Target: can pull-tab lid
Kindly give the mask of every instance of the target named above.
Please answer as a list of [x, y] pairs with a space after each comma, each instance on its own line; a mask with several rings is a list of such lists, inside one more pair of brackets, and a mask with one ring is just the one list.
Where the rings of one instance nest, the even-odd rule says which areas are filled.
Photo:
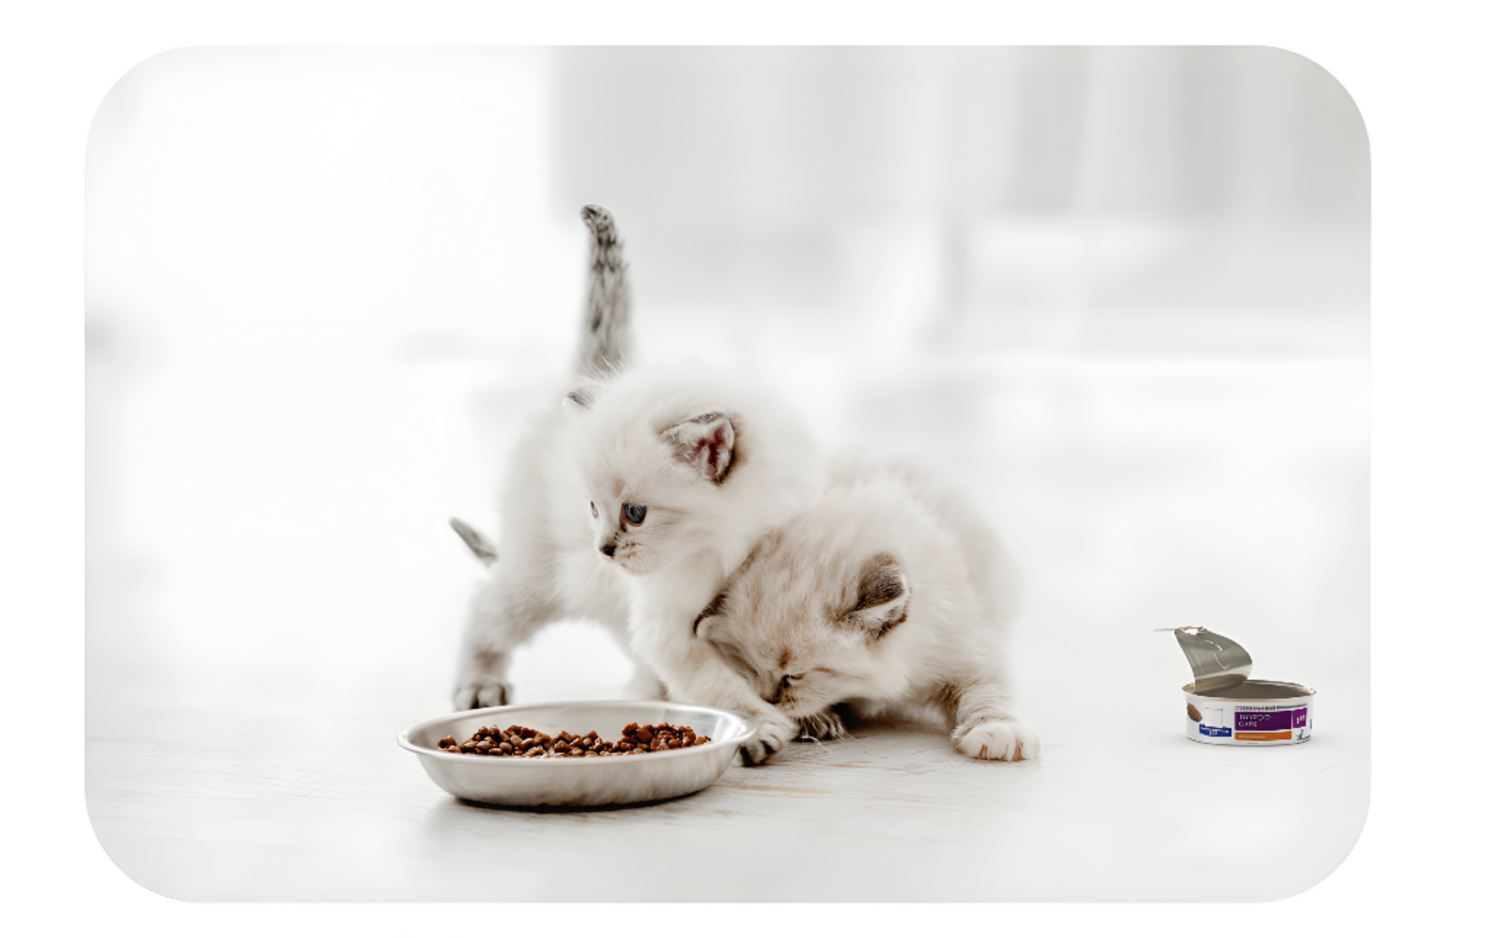
[[1195, 678], [1192, 692], [1201, 694], [1222, 691], [1238, 686], [1248, 678], [1251, 670], [1252, 660], [1248, 652], [1240, 645], [1228, 638], [1200, 627], [1183, 627], [1156, 631], [1172, 631], [1189, 662]]

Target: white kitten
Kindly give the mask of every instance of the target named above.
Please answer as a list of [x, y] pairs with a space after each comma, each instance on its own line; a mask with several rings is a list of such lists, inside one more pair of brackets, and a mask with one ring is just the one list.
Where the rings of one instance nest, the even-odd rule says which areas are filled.
[[777, 402], [748, 388], [693, 378], [629, 374], [573, 395], [587, 406], [570, 438], [585, 495], [576, 511], [592, 524], [592, 544], [598, 558], [629, 575], [631, 647], [664, 679], [671, 699], [737, 710], [758, 718], [761, 732], [746, 748], [746, 761], [757, 762], [781, 748], [796, 732], [796, 722], [762, 700], [692, 629], [698, 614], [766, 532], [810, 506], [826, 483], [813, 438]]
[[738, 710], [759, 718], [762, 729], [746, 756], [756, 762], [782, 746], [797, 731], [795, 722], [766, 703], [710, 648], [693, 637], [694, 618], [765, 532], [810, 505], [825, 483], [812, 439], [789, 413], [760, 393], [695, 374], [625, 370], [628, 308], [622, 262], [609, 213], [588, 206], [583, 215], [595, 232], [594, 272], [579, 359], [580, 373], [591, 380], [567, 394], [568, 406], [534, 425], [517, 446], [504, 493], [502, 539], [496, 552], [466, 526], [454, 525], [482, 558], [497, 552], [493, 579], [476, 595], [464, 640], [454, 704], [461, 709], [502, 704], [510, 698], [506, 675], [509, 652], [549, 621], [564, 617], [594, 618], [627, 639], [641, 668], [630, 692], [636, 696], [660, 696], [659, 674], [671, 699]]
[[936, 710], [947, 719], [957, 751], [979, 759], [1012, 760], [1035, 757], [1041, 750], [1037, 733], [1014, 715], [1008, 686], [1005, 630], [1017, 612], [1021, 589], [1020, 571], [1002, 542], [956, 494], [908, 470], [886, 467], [863, 472], [845, 470], [816, 506], [768, 534], [701, 613], [695, 629], [769, 703], [787, 715], [835, 734], [842, 729], [831, 707], [848, 703], [859, 716], [904, 715]]
[[[456, 709], [504, 705], [513, 697], [507, 678], [510, 652], [549, 622], [564, 618], [592, 619], [607, 627], [622, 644], [627, 644], [628, 596], [622, 577], [598, 561], [586, 515], [580, 513], [579, 503], [584, 497], [569, 456], [568, 435], [574, 419], [556, 404], [533, 422], [516, 445], [501, 496], [501, 536], [498, 548], [491, 546], [474, 530], [455, 520], [454, 527], [479, 557], [492, 565], [492, 576], [474, 596], [462, 644], [453, 701]], [[581, 214], [592, 233], [588, 297], [577, 361], [578, 376], [585, 378], [603, 377], [624, 367], [629, 359], [630, 297], [624, 261], [612, 217], [604, 209], [586, 205]], [[660, 683], [640, 661], [630, 692], [631, 696], [661, 697]]]

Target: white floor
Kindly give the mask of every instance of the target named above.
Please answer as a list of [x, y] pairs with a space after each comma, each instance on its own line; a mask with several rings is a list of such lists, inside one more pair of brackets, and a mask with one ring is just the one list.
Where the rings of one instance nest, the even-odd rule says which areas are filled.
[[[454, 513], [494, 531], [493, 477], [521, 419], [546, 393], [544, 354], [524, 346], [507, 357], [357, 345], [334, 357], [271, 349], [272, 368], [207, 324], [199, 335], [174, 333], [143, 353], [128, 331], [104, 335], [89, 355], [88, 802], [101, 843], [123, 870], [149, 889], [187, 899], [1217, 900], [1282, 898], [1310, 887], [1336, 867], [1360, 835], [1369, 795], [1367, 368], [1362, 354], [1285, 354], [911, 355], [828, 374], [825, 360], [783, 357], [776, 372], [788, 387], [837, 389], [804, 399], [819, 424], [923, 456], [966, 480], [1029, 567], [1033, 596], [1016, 638], [1021, 701], [1048, 747], [1038, 763], [976, 764], [951, 753], [940, 730], [866, 725], [849, 742], [800, 746], [762, 768], [735, 767], [702, 794], [633, 810], [536, 814], [465, 806], [438, 790], [394, 740], [399, 730], [444, 711], [464, 602], [479, 569], [444, 523]], [[1239, 640], [1256, 656], [1256, 676], [1302, 682], [1318, 689], [1314, 740], [1301, 746], [1245, 751], [1194, 744], [1181, 735], [1186, 664], [1171, 637], [1152, 628], [1202, 623]], [[618, 697], [629, 673], [618, 652], [587, 624], [562, 623], [521, 653], [515, 677], [521, 701]]]
[[887, 901], [1272, 899], [1301, 892], [1338, 866], [1363, 826], [1369, 767], [1364, 739], [1334, 713], [1319, 737], [1301, 746], [1252, 751], [1210, 748], [1171, 734], [1176, 708], [1163, 705], [1162, 726], [1123, 735], [1104, 718], [1098, 725], [1050, 725], [1049, 752], [1037, 763], [981, 764], [955, 755], [940, 732], [915, 727], [869, 726], [837, 745], [803, 744], [763, 768], [732, 767], [716, 784], [695, 796], [633, 809], [548, 813], [467, 806], [436, 789], [410, 754], [395, 747], [393, 730], [428, 714], [419, 703], [371, 683], [365, 701], [334, 707], [314, 694], [276, 687], [277, 705], [246, 704], [256, 689], [230, 685], [191, 703], [167, 687], [120, 702], [132, 725], [92, 728], [87, 759], [91, 815], [113, 860], [145, 887], [177, 897], [204, 900], [528, 900]]

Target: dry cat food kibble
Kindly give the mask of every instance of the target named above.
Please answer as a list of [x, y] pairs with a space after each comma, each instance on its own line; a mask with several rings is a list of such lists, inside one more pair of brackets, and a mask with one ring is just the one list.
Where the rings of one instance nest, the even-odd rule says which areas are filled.
[[445, 751], [481, 755], [541, 758], [565, 758], [622, 756], [686, 748], [712, 742], [710, 737], [697, 735], [691, 727], [664, 724], [641, 726], [633, 722], [622, 728], [621, 739], [610, 743], [593, 730], [578, 736], [563, 730], [554, 737], [535, 729], [514, 725], [502, 730], [497, 727], [482, 727], [467, 740], [459, 742], [449, 735], [438, 742], [438, 746]]

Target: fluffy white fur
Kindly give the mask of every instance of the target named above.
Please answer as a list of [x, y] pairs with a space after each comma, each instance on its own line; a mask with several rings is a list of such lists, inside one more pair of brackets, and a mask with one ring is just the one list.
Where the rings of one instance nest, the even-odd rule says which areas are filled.
[[696, 629], [770, 706], [829, 735], [842, 730], [832, 707], [845, 703], [861, 716], [906, 715], [937, 711], [949, 722], [955, 749], [977, 759], [1016, 760], [1038, 756], [1041, 748], [1037, 732], [1014, 715], [1007, 677], [1006, 627], [1018, 612], [1022, 584], [1019, 569], [1001, 541], [958, 495], [908, 470], [888, 466], [862, 472], [850, 464], [813, 508], [769, 533], [702, 612]]
[[[514, 701], [508, 678], [510, 652], [551, 621], [567, 618], [589, 619], [606, 626], [622, 644], [627, 642], [628, 594], [623, 577], [602, 561], [593, 545], [585, 494], [570, 458], [569, 436], [574, 423], [559, 405], [533, 422], [515, 446], [501, 494], [501, 534], [489, 578], [474, 595], [461, 645], [453, 703], [457, 709], [497, 706]], [[660, 697], [662, 692], [654, 674], [640, 663], [629, 692], [631, 696]]]
[[760, 699], [693, 631], [695, 616], [764, 533], [809, 506], [826, 483], [813, 441], [795, 418], [772, 399], [750, 388], [705, 378], [702, 367], [675, 373], [631, 369], [630, 292], [621, 244], [610, 212], [592, 204], [579, 213], [592, 234], [588, 296], [577, 362], [583, 384], [567, 394], [565, 406], [536, 421], [516, 446], [502, 498], [502, 536], [497, 551], [461, 521], [453, 525], [478, 556], [492, 564], [494, 576], [475, 596], [462, 646], [454, 704], [459, 709], [505, 704], [511, 695], [505, 679], [510, 652], [548, 622], [565, 617], [597, 620], [625, 640], [641, 667], [629, 693], [731, 708], [760, 718], [760, 733], [746, 750], [753, 762], [778, 749], [797, 731], [795, 722]]
[[[476, 597], [462, 659], [456, 706], [495, 705], [509, 698], [504, 676], [509, 651], [547, 622], [562, 617], [594, 618], [624, 637], [643, 669], [631, 691], [637, 696], [660, 696], [652, 675], [660, 678], [670, 699], [735, 709], [761, 719], [761, 733], [750, 746], [755, 762], [784, 745], [796, 732], [795, 722], [760, 699], [692, 630], [695, 617], [764, 533], [811, 505], [826, 481], [814, 442], [796, 419], [773, 400], [749, 388], [708, 381], [685, 373], [634, 371], [579, 389], [559, 412], [535, 426], [517, 448], [504, 498], [505, 522], [493, 579]], [[631, 521], [626, 506], [646, 509], [638, 524]]]
[[[623, 377], [589, 394], [591, 401], [573, 436], [573, 464], [578, 466], [592, 524], [592, 544], [598, 556], [628, 576], [630, 647], [662, 677], [670, 699], [735, 709], [760, 719], [760, 732], [746, 749], [750, 761], [759, 761], [785, 744], [796, 732], [795, 722], [766, 703], [693, 630], [697, 615], [765, 533], [811, 505], [826, 481], [813, 439], [779, 403], [747, 386], [731, 387], [687, 376], [657, 377], [636, 374]], [[631, 519], [630, 506], [646, 509], [638, 524]]]

